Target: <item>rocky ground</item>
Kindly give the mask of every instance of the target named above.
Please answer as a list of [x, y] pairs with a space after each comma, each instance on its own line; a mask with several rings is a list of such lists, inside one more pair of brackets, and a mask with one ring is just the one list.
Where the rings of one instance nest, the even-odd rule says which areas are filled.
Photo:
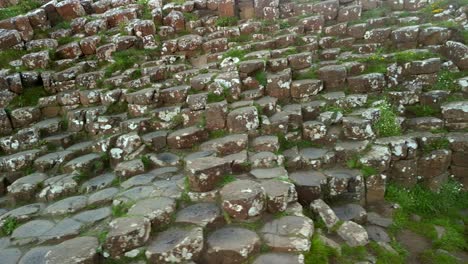
[[[421, 0], [387, 1], [364, 0], [290, 1], [239, 1], [221, 0], [167, 1], [101, 0], [70, 0], [49, 2], [2, 0], [0, 4], [0, 105], [0, 263], [196, 263], [200, 264], [393, 263], [467, 263], [468, 183], [468, 8], [467, 0], [427, 2]], [[232, 16], [237, 10], [241, 18]]]

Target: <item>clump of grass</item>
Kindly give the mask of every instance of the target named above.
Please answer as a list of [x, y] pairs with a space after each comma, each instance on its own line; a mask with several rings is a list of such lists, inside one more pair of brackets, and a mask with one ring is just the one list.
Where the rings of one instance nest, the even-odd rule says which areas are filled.
[[152, 58], [156, 58], [158, 52], [154, 50], [148, 50], [140, 49], [142, 50], [134, 49], [125, 50], [116, 52], [115, 51], [112, 55], [114, 62], [105, 69], [105, 76], [110, 77], [113, 73], [131, 68], [136, 64], [142, 61], [143, 57], [147, 56], [151, 59]]
[[268, 86], [267, 85], [267, 76], [266, 72], [262, 71], [260, 71], [256, 73], [254, 77], [258, 82], [258, 83], [264, 87]]
[[293, 79], [295, 80], [312, 79], [317, 79], [318, 74], [317, 76], [316, 68], [310, 68], [310, 69], [304, 72], [298, 72], [293, 74]]
[[27, 54], [27, 52], [23, 50], [8, 49], [0, 52], [0, 68], [11, 68], [11, 66], [9, 64], [11, 61], [21, 59], [22, 56], [26, 54]]
[[134, 204], [132, 203], [121, 203], [117, 205], [113, 205], [111, 209], [112, 216], [118, 218], [116, 217], [121, 217], [126, 216], [128, 211], [131, 207]]
[[453, 72], [446, 70], [442, 70], [438, 72], [438, 76], [437, 81], [431, 88], [433, 90], [444, 90], [448, 91], [455, 92], [459, 91], [460, 88], [457, 83], [457, 79], [463, 77], [464, 73], [462, 72]]
[[221, 180], [222, 181], [218, 182], [218, 187], [222, 187], [229, 183], [233, 182], [237, 180], [235, 176], [233, 175], [224, 175]]
[[281, 30], [282, 29], [290, 28], [292, 26], [288, 23], [290, 22], [285, 21], [281, 21], [279, 24]]
[[237, 58], [242, 61], [247, 53], [245, 50], [237, 49], [231, 49], [224, 53], [222, 58], [224, 59], [229, 57], [233, 57]]
[[4, 236], [8, 236], [12, 234], [14, 230], [18, 227], [19, 223], [17, 222], [16, 218], [12, 217], [7, 217], [4, 221], [4, 223], [1, 229], [1, 235]]
[[79, 39], [73, 36], [66, 36], [59, 38], [57, 41], [59, 45], [64, 45], [72, 42], [77, 40]]
[[178, 114], [172, 117], [171, 122], [175, 127], [178, 127], [183, 125], [184, 121], [184, 119], [181, 113]]
[[219, 17], [216, 21], [216, 26], [220, 27], [224, 27], [233, 26], [237, 25], [238, 21], [238, 18], [236, 17]]
[[437, 252], [433, 250], [427, 250], [422, 253], [420, 258], [423, 263], [430, 264], [451, 264], [460, 263], [457, 259], [450, 255], [442, 252]]
[[141, 78], [142, 74], [141, 69], [137, 69], [135, 70], [131, 73], [130, 78], [135, 79]]
[[153, 19], [152, 18], [151, 10], [148, 5], [148, 0], [139, 0], [136, 2], [142, 6], [142, 14], [141, 19], [149, 20]]
[[370, 242], [369, 247], [375, 255], [377, 258], [377, 263], [386, 264], [396, 264], [401, 263], [401, 264], [405, 263], [406, 255], [404, 251], [402, 254], [397, 254], [390, 252], [385, 249], [381, 247], [375, 242]]
[[431, 52], [423, 52], [405, 51], [401, 51], [394, 54], [393, 61], [396, 62], [401, 63], [414, 61], [419, 60], [423, 60], [435, 57], [437, 57], [438, 56]]
[[220, 138], [224, 137], [229, 134], [228, 133], [226, 130], [213, 130], [215, 131], [210, 131], [209, 137], [212, 139]]
[[147, 170], [151, 169], [152, 165], [152, 163], [149, 157], [147, 156], [143, 156], [142, 155], [141, 160], [144, 166], [145, 170]]
[[360, 161], [358, 156], [356, 156], [346, 161], [346, 164], [348, 168], [353, 169], [359, 169], [361, 172], [364, 178], [367, 178], [373, 175], [377, 175], [379, 173], [377, 169], [373, 167], [366, 165], [362, 164]]
[[[458, 221], [463, 221], [464, 217], [460, 214], [460, 210], [468, 208], [468, 192], [463, 191], [463, 186], [459, 183], [455, 181], [448, 181], [442, 185], [437, 192], [431, 190], [425, 187], [418, 185], [408, 189], [392, 184], [388, 185], [386, 191], [386, 199], [391, 202], [398, 203], [401, 208], [394, 214], [394, 223], [390, 230], [393, 233], [405, 228], [434, 240], [433, 246], [439, 248], [450, 251], [468, 249], [468, 243], [465, 238], [464, 230], [464, 226], [460, 225]], [[434, 228], [434, 224], [444, 227], [446, 231], [445, 235], [440, 239], [437, 238], [437, 234]], [[409, 218], [413, 213], [422, 217], [421, 222], [414, 222]]]
[[337, 263], [356, 263], [360, 261], [363, 261], [367, 259], [368, 253], [366, 247], [363, 246], [351, 247], [346, 244], [343, 244], [341, 248], [341, 255], [339, 258], [339, 262]]
[[307, 264], [318, 264], [316, 263], [322, 264], [329, 263], [330, 258], [335, 258], [339, 256], [339, 254], [336, 249], [333, 248], [328, 246], [321, 240], [317, 234], [314, 234], [311, 239], [311, 247], [309, 251], [304, 254], [304, 263]]
[[231, 37], [229, 38], [229, 42], [234, 42], [243, 43], [248, 42], [252, 40], [252, 36], [250, 35], [245, 34], [241, 34], [241, 35], [233, 37]]
[[43, 97], [47, 96], [47, 92], [45, 91], [43, 87], [32, 87], [24, 90], [22, 94], [15, 97], [10, 103], [7, 108], [9, 109], [13, 109], [30, 106], [36, 106], [40, 98]]
[[128, 103], [126, 102], [117, 102], [108, 106], [107, 111], [106, 109], [105, 115], [112, 115], [124, 113], [128, 111]]
[[186, 13], [188, 12], [184, 13], [183, 14], [186, 22], [187, 21], [195, 21], [199, 19], [199, 18], [196, 14], [192, 13]]
[[38, 0], [22, 0], [15, 4], [3, 9], [0, 13], [0, 20], [24, 14], [34, 9], [39, 8], [42, 4], [42, 2]]
[[396, 136], [401, 135], [402, 131], [401, 132], [401, 127], [397, 119], [397, 114], [393, 110], [391, 106], [387, 101], [379, 105], [380, 112], [380, 116], [376, 123], [372, 126], [377, 135], [381, 137], [385, 137]]
[[52, 28], [57, 29], [70, 29], [71, 27], [71, 22], [69, 21], [61, 21], [61, 22], [57, 24]]
[[295, 141], [287, 139], [284, 134], [280, 133], [277, 134], [277, 135], [280, 147], [278, 152], [282, 152], [289, 149], [296, 147], [300, 149], [313, 147], [317, 147], [319, 146], [315, 143], [309, 140], [301, 140]]
[[450, 143], [448, 139], [446, 138], [440, 137], [442, 138], [438, 138], [430, 140], [428, 143], [424, 144], [423, 148], [423, 152], [427, 154], [435, 150], [446, 149], [450, 149]]
[[411, 106], [407, 106], [406, 109], [413, 114], [418, 117], [434, 116], [440, 113], [440, 110], [437, 109], [428, 105], [413, 105]]

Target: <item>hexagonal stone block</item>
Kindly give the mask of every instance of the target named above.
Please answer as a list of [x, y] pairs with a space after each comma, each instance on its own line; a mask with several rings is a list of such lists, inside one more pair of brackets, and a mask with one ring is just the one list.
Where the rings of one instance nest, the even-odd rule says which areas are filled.
[[109, 225], [110, 229], [105, 241], [104, 246], [105, 249], [109, 254], [112, 258], [120, 257], [126, 252], [139, 247], [143, 246], [148, 240], [151, 228], [150, 221], [143, 217], [124, 217], [113, 220]]
[[210, 264], [240, 264], [245, 262], [251, 256], [259, 252], [260, 248], [260, 239], [256, 233], [247, 229], [234, 227], [228, 227], [219, 229], [209, 235], [206, 245], [206, 250], [203, 263]]
[[266, 209], [265, 200], [265, 192], [263, 188], [259, 183], [249, 180], [238, 180], [227, 184], [221, 189], [220, 194], [221, 197], [223, 210], [229, 214], [232, 218], [244, 220], [259, 215]]
[[154, 241], [150, 243], [145, 253], [148, 260], [152, 263], [178, 263], [197, 259], [202, 251], [204, 244], [203, 227], [192, 227], [188, 228], [178, 227], [172, 227], [165, 231], [158, 234]]

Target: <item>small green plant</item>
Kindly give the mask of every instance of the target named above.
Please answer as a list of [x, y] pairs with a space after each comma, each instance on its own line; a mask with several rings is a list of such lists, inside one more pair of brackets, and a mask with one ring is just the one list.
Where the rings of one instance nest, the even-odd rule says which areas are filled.
[[79, 171], [78, 174], [73, 177], [73, 179], [79, 183], [81, 183], [89, 179], [90, 179], [91, 176], [89, 172], [85, 171]]
[[237, 180], [235, 176], [233, 175], [224, 175], [222, 179], [218, 184], [218, 187], [222, 187], [227, 184], [231, 182], [233, 182]]
[[184, 123], [184, 118], [182, 114], [181, 113], [177, 113], [179, 114], [174, 115], [171, 120], [171, 123], [176, 127], [182, 126]]
[[290, 22], [285, 21], [281, 21], [279, 24], [281, 30], [282, 29], [290, 28], [292, 26], [288, 23]]
[[117, 218], [117, 217], [121, 217], [126, 216], [128, 211], [133, 205], [133, 203], [132, 203], [128, 202], [130, 203], [121, 203], [117, 205], [113, 205], [111, 209], [112, 213], [112, 217], [113, 216]]
[[380, 246], [375, 242], [370, 242], [369, 247], [374, 254], [376, 255], [377, 259], [377, 263], [386, 264], [404, 264], [406, 259], [406, 251], [402, 254], [396, 254], [388, 251]]
[[145, 170], [147, 170], [151, 169], [152, 165], [152, 163], [149, 157], [147, 156], [143, 156], [142, 155], [141, 160], [144, 166]]
[[224, 137], [229, 134], [228, 133], [226, 130], [213, 130], [215, 131], [210, 131], [209, 136], [212, 139], [220, 138]]
[[437, 138], [429, 140], [429, 142], [425, 143], [423, 146], [423, 152], [427, 154], [435, 150], [446, 149], [450, 149], [450, 143], [448, 139], [444, 137], [440, 137], [442, 138]]
[[130, 68], [134, 66], [138, 63], [142, 61], [143, 58], [147, 57], [150, 59], [158, 57], [158, 52], [155, 50], [150, 50], [140, 49], [142, 50], [132, 48], [131, 49], [115, 52], [112, 55], [114, 62], [108, 66], [105, 70], [105, 77], [110, 77], [113, 73], [125, 70]]
[[100, 245], [104, 244], [106, 240], [108, 232], [109, 231], [103, 231], [99, 233], [98, 236], [98, 240]]
[[296, 147], [300, 149], [314, 147], [318, 147], [319, 145], [309, 140], [301, 140], [295, 141], [287, 139], [284, 134], [280, 133], [277, 134], [278, 138], [280, 147], [279, 150], [280, 153], [291, 148]]
[[348, 168], [353, 169], [359, 169], [361, 172], [364, 178], [368, 178], [370, 176], [378, 174], [378, 170], [376, 168], [366, 165], [362, 164], [359, 160], [359, 157], [354, 157], [346, 161], [346, 164]]
[[186, 21], [195, 21], [199, 19], [199, 18], [196, 14], [192, 13], [186, 13], [188, 12], [184, 13], [185, 22]]
[[236, 17], [219, 17], [216, 22], [216, 26], [221, 27], [223, 27], [236, 26], [238, 22], [238, 18]]
[[268, 86], [267, 85], [267, 76], [266, 72], [262, 71], [260, 71], [255, 74], [255, 78], [259, 83], [261, 85], [264, 87]]
[[142, 74], [141, 69], [137, 69], [135, 70], [131, 73], [130, 78], [135, 79], [141, 78]]
[[150, 0], [139, 0], [136, 2], [142, 6], [142, 12], [141, 19], [150, 20], [152, 20], [151, 8], [148, 5], [148, 1]]
[[61, 22], [57, 24], [52, 28], [57, 29], [70, 29], [71, 27], [71, 22], [69, 21], [61, 21]]
[[18, 223], [16, 219], [16, 218], [8, 216], [4, 221], [3, 225], [1, 229], [1, 232], [3, 236], [8, 236], [12, 234], [14, 230], [18, 227]]
[[377, 135], [381, 137], [385, 137], [396, 136], [401, 135], [401, 126], [397, 118], [397, 114], [393, 111], [392, 107], [389, 103], [385, 101], [385, 102], [381, 103], [379, 107], [380, 111], [380, 115], [377, 121], [373, 126], [373, 128]]
[[237, 58], [242, 61], [247, 53], [245, 50], [237, 49], [233, 49], [229, 50], [223, 54], [223, 59], [230, 57]]
[[112, 115], [124, 113], [128, 111], [128, 103], [126, 102], [116, 102], [110, 105], [109, 105], [105, 113], [105, 115]]
[[223, 101], [225, 98], [224, 94], [218, 94], [213, 92], [209, 92], [207, 96], [207, 103], [213, 103]]

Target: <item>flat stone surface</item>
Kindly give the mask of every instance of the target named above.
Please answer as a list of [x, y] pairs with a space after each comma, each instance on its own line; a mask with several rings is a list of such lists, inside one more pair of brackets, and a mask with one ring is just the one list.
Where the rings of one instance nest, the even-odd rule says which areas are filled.
[[212, 203], [198, 203], [187, 207], [177, 212], [175, 222], [178, 223], [185, 223], [198, 225], [204, 227], [212, 227], [224, 223], [224, 218], [222, 214], [221, 210], [216, 204]]

